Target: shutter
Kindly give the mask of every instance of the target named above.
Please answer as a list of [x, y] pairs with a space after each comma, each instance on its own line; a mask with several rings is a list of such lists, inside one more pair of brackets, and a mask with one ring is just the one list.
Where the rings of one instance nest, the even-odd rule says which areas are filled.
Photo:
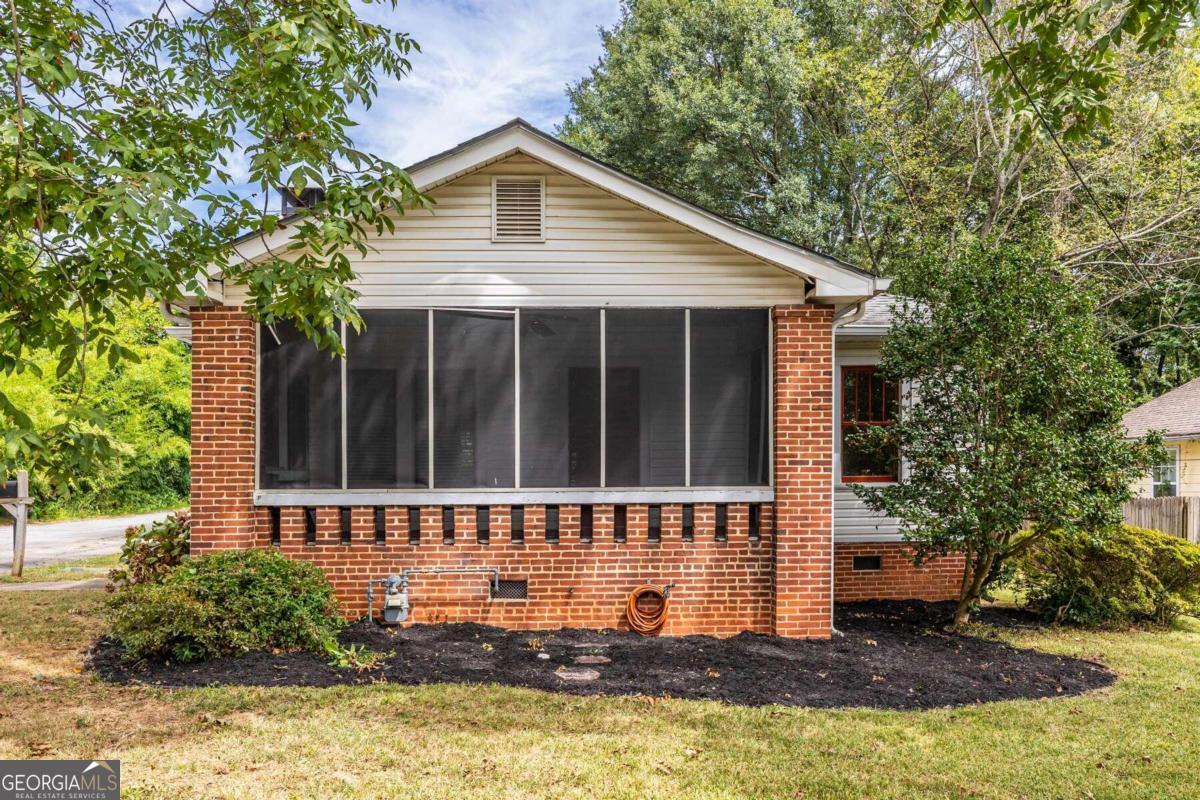
[[496, 177], [493, 182], [493, 241], [544, 241], [544, 183], [541, 177]]

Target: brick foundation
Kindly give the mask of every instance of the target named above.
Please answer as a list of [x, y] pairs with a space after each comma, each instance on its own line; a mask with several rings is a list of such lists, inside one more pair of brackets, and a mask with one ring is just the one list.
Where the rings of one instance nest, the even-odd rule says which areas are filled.
[[[407, 567], [497, 567], [503, 580], [528, 580], [528, 600], [491, 600], [487, 575], [414, 575], [410, 587], [414, 622], [470, 621], [518, 628], [551, 629], [562, 627], [625, 628], [624, 606], [628, 592], [640, 584], [675, 582], [665, 634], [703, 633], [727, 637], [744, 630], [771, 632], [773, 602], [772, 542], [769, 505], [764, 513], [758, 541], [749, 536], [747, 506], [730, 504], [727, 541], [716, 541], [713, 506], [696, 505], [693, 542], [682, 541], [680, 506], [663, 506], [661, 542], [648, 541], [646, 506], [628, 506], [627, 541], [614, 541], [612, 506], [593, 505], [593, 538], [590, 544], [580, 542], [578, 506], [560, 506], [558, 543], [546, 541], [543, 506], [525, 506], [524, 543], [512, 542], [509, 506], [491, 506], [489, 543], [478, 543], [475, 530], [475, 507], [456, 507], [454, 544], [443, 544], [442, 507], [388, 508], [386, 543], [376, 545], [373, 508], [354, 508], [350, 543], [343, 545], [337, 508], [319, 508], [316, 544], [306, 544], [303, 508], [281, 508], [281, 551], [290, 557], [315, 562], [329, 574], [347, 617], [359, 617], [366, 611], [366, 580], [396, 573]], [[409, 544], [408, 513], [421, 515], [421, 543]], [[270, 523], [267, 510], [260, 510], [260, 531]], [[269, 530], [258, 538], [269, 542]]]
[[[835, 556], [835, 594], [839, 603], [875, 599], [915, 599], [933, 601], [957, 599], [962, 578], [963, 560], [961, 556], [943, 558], [924, 563], [921, 567], [915, 567], [910, 558], [910, 548], [901, 542], [867, 543], [838, 544]], [[878, 570], [854, 570], [854, 556], [879, 556], [882, 568]]]

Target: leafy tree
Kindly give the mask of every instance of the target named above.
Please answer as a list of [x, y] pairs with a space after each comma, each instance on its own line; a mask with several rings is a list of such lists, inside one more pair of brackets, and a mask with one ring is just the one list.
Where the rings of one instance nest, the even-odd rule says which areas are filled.
[[971, 243], [947, 263], [920, 259], [897, 272], [895, 286], [906, 299], [895, 306], [895, 326], [883, 346], [881, 370], [888, 379], [902, 381], [905, 402], [897, 423], [864, 434], [872, 445], [900, 451], [906, 464], [895, 485], [858, 485], [854, 490], [875, 510], [897, 518], [917, 560], [960, 553], [966, 560], [954, 622], [960, 626], [1002, 564], [1053, 531], [1069, 537], [1118, 522], [1120, 504], [1129, 497], [1132, 480], [1145, 473], [1161, 453], [1158, 441], [1125, 441], [1121, 419], [1129, 400], [1127, 376], [1097, 324], [1094, 295], [1075, 281], [1065, 280], [1044, 248]]
[[[980, 22], [953, 17], [935, 24], [942, 0], [887, 0], [642, 0], [624, 5], [621, 21], [603, 34], [603, 54], [588, 77], [570, 88], [571, 109], [561, 131], [572, 143], [628, 171], [752, 227], [886, 273], [904, 262], [915, 249], [953, 256], [960, 242], [982, 237], [1009, 242], [1034, 224], [1050, 232], [1062, 272], [1100, 291], [1104, 331], [1118, 347], [1141, 392], [1155, 393], [1200, 371], [1200, 196], [1200, 89], [1195, 33], [1181, 34], [1175, 47], [1141, 51], [1127, 39], [1106, 56], [1112, 125], [1077, 130], [1071, 143], [1072, 158], [1091, 190], [1086, 191], [1050, 140], [1038, 136], [1025, 143], [1029, 111], [1013, 105], [1002, 77], [986, 66], [995, 49]], [[1001, 26], [993, 31], [1006, 48], [1016, 37]], [[1120, 241], [1109, 231], [1106, 218], [1118, 228]]]
[[[108, 3], [79, 4], [65, 0], [11, 0], [2, 40], [5, 80], [0, 83], [0, 211], [5, 245], [0, 273], [0, 372], [7, 376], [41, 368], [30, 354], [49, 351], [59, 355], [52, 372], [60, 379], [74, 373], [79, 393], [51, 428], [37, 430], [30, 411], [0, 388], [0, 475], [25, 462], [60, 482], [115, 452], [101, 415], [83, 399], [96, 357], [112, 366], [134, 357], [115, 332], [118, 308], [149, 296], [165, 303], [178, 298], [181, 286], [203, 292], [206, 266], [250, 288], [250, 312], [263, 321], [289, 317], [320, 344], [337, 348], [337, 320], [359, 323], [352, 304], [350, 252], [364, 252], [367, 231], [388, 229], [407, 203], [420, 201], [408, 176], [395, 165], [354, 148], [349, 135], [351, 105], [371, 105], [379, 74], [398, 79], [408, 72], [412, 39], [360, 19], [349, 0], [214, 0], [202, 6], [161, 2], [149, 17], [115, 21]], [[246, 231], [272, 232], [283, 223], [268, 201], [276, 186], [324, 188], [324, 200], [289, 223], [293, 238], [286, 251], [250, 263], [239, 259], [230, 240]], [[244, 157], [247, 183], [262, 193], [262, 204], [220, 187], [233, 181], [229, 162]]]
[[[134, 355], [111, 364], [91, 354], [85, 405], [103, 418], [111, 455], [70, 470], [69, 480], [51, 482], [43, 468], [30, 472], [36, 515], [42, 518], [108, 513], [113, 514], [177, 507], [187, 503], [190, 474], [190, 361], [184, 344], [164, 336], [162, 315], [153, 301], [145, 300], [128, 306], [114, 308], [113, 336], [118, 345]], [[79, 397], [81, 377], [74, 370], [56, 378], [57, 354], [42, 348], [26, 353], [31, 368], [4, 381], [4, 390], [13, 403], [28, 409], [33, 432], [42, 437], [61, 424]]]
[[943, 0], [932, 27], [935, 34], [956, 20], [981, 20], [998, 29], [1008, 40], [989, 52], [983, 68], [1001, 87], [1003, 101], [1025, 117], [1020, 137], [1020, 147], [1027, 147], [1039, 132], [1038, 112], [1067, 141], [1085, 138], [1113, 121], [1112, 90], [1119, 77], [1119, 48], [1131, 40], [1138, 51], [1150, 54], [1173, 47], [1194, 23], [1200, 4], [1195, 0], [1091, 0], [1019, 0], [997, 3], [993, 0]]

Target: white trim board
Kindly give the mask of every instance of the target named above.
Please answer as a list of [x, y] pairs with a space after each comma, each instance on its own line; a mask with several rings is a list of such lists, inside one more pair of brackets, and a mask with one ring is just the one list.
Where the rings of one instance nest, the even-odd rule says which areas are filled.
[[259, 490], [254, 493], [254, 504], [260, 506], [414, 506], [447, 505], [635, 504], [774, 503], [775, 490], [768, 487], [723, 488], [669, 488], [587, 489], [494, 489], [326, 490]]

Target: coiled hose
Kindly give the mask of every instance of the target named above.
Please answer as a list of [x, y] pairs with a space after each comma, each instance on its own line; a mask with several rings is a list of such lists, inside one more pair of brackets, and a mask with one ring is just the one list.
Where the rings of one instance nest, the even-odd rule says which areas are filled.
[[[657, 586], [647, 584], [639, 587], [629, 593], [627, 607], [627, 617], [632, 629], [640, 634], [648, 635], [659, 630], [666, 621], [668, 613], [668, 592], [664, 589]], [[652, 611], [644, 612], [639, 606], [639, 601], [643, 598], [657, 598], [659, 602]]]

